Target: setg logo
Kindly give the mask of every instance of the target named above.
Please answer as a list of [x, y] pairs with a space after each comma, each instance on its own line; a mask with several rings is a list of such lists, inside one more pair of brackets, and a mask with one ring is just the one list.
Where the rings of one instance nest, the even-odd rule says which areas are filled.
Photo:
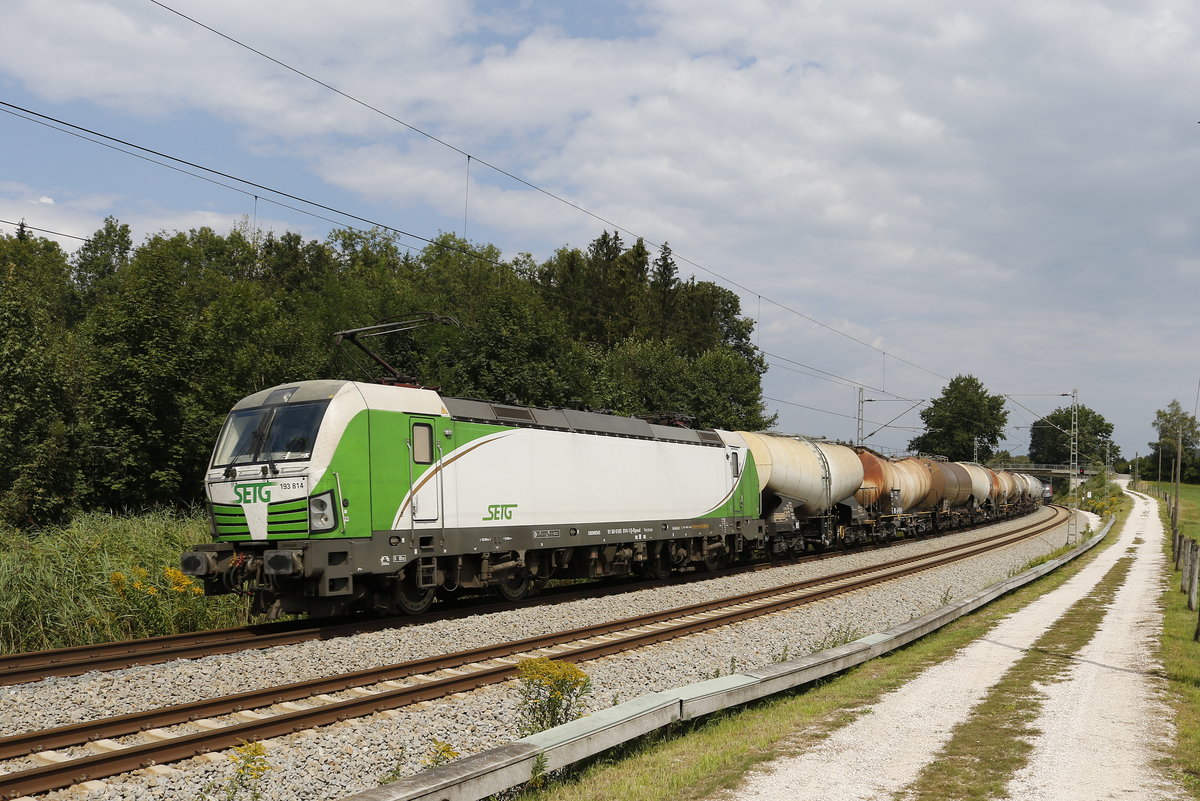
[[497, 504], [487, 506], [489, 515], [481, 519], [484, 521], [492, 521], [504, 519], [509, 520], [513, 518], [513, 509], [517, 508], [518, 504]]
[[268, 502], [271, 500], [271, 489], [273, 482], [266, 481], [260, 482], [234, 485], [233, 490], [238, 502], [243, 504], [247, 503]]

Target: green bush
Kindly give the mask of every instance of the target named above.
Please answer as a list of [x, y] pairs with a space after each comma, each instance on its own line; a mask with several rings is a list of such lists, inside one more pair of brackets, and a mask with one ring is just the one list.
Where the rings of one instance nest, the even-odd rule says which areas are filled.
[[204, 518], [161, 511], [138, 516], [114, 516], [97, 513], [83, 514], [64, 527], [29, 534], [0, 528], [0, 602], [0, 652], [13, 653], [240, 625], [247, 621], [245, 602], [236, 596], [205, 598], [200, 584], [178, 571], [180, 552], [209, 538]]

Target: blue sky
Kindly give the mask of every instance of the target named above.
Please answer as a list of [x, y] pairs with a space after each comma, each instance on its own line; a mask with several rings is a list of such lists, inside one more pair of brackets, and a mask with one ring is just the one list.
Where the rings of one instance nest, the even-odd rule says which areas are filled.
[[[364, 0], [336, 6], [313, 0], [163, 0], [169, 6], [653, 242], [669, 241], [687, 272], [737, 289], [772, 365], [764, 385], [783, 430], [848, 439], [855, 435], [856, 381], [873, 397], [935, 398], [950, 376], [973, 373], [992, 391], [1013, 395], [1006, 448], [1025, 451], [1029, 422], [1064, 402], [1056, 394], [1078, 388], [1080, 400], [1111, 420], [1125, 454], [1147, 450], [1154, 411], [1176, 398], [1191, 409], [1200, 375], [1197, 181], [1200, 170], [1200, 9], [1188, 2], [885, 3], [868, 0], [838, 4], [687, 0], [575, 3]], [[0, 99], [428, 237], [447, 230], [541, 259], [563, 244], [584, 246], [606, 226], [596, 219], [489, 170], [465, 157], [198, 27], [148, 0], [11, 0], [0, 33]], [[323, 239], [331, 224], [0, 113], [0, 218], [85, 237], [111, 215], [132, 226], [138, 236], [208, 225], [222, 232], [243, 221]], [[914, 410], [869, 440], [880, 448], [902, 448], [919, 423]], [[901, 412], [905, 404], [870, 404], [867, 432]], [[814, 379], [811, 367], [839, 378]]]

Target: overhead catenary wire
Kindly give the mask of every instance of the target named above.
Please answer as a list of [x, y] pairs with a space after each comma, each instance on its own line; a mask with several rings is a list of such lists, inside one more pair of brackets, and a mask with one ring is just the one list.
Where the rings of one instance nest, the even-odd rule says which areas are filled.
[[88, 238], [37, 227], [30, 225], [23, 220], [19, 222], [9, 221], [11, 220], [0, 219], [0, 224], [10, 225], [19, 228], [23, 225], [25, 229], [29, 230], [61, 237], [73, 239], [85, 242], [89, 240]]
[[[31, 122], [42, 124], [54, 123], [46, 126], [77, 136], [76, 132], [90, 135], [79, 137], [150, 162], [155, 163], [250, 196], [255, 196], [252, 191], [236, 187], [168, 165], [99, 141], [95, 137], [115, 143], [233, 181], [363, 223], [379, 229], [417, 240], [433, 246], [447, 249], [500, 266], [500, 262], [469, 251], [465, 249], [447, 245], [436, 240], [315, 201], [207, 166], [81, 126], [4, 101], [0, 100], [0, 110]], [[310, 213], [286, 205], [270, 198], [262, 198], [303, 213]], [[346, 225], [343, 221], [320, 218], [337, 225]]]
[[[854, 416], [817, 407], [801, 404], [795, 402], [763, 396], [763, 400], [767, 400], [801, 408], [820, 413], [845, 418], [856, 419]], [[85, 241], [89, 241], [90, 238], [54, 231], [25, 224], [28, 230]], [[920, 430], [913, 427], [893, 426], [888, 423], [879, 423], [878, 421], [868, 420], [870, 424], [882, 427], [904, 430]], [[22, 224], [18, 222], [0, 219], [0, 224], [7, 224], [16, 227]]]
[[[879, 427], [868, 436], [872, 436], [885, 428], [894, 430], [913, 431], [921, 431], [924, 427], [910, 426], [900, 426], [892, 425], [894, 421], [911, 412], [919, 405], [929, 403], [928, 400], [915, 401], [913, 406], [886, 422], [881, 422], [864, 418], [863, 422]], [[773, 397], [764, 395], [763, 400], [779, 403], [819, 413], [846, 419], [857, 419], [856, 416]], [[839, 375], [832, 378], [825, 377], [835, 375], [807, 365], [801, 365], [825, 374], [827, 376], [815, 375], [808, 373], [803, 374], [843, 386], [860, 386], [892, 395], [898, 400], [913, 401], [906, 398], [855, 382], [851, 379], [845, 379], [848, 383], [844, 383]], [[88, 242], [90, 238], [51, 230], [34, 226], [27, 223], [0, 219], [0, 224], [5, 224], [17, 227], [23, 224], [27, 230], [36, 231], [52, 235]], [[797, 372], [803, 372], [787, 365], [775, 365], [775, 366]], [[795, 364], [803, 364], [778, 355], [770, 354], [775, 358], [791, 361]], [[1046, 423], [1050, 427], [1055, 428], [1063, 433], [1070, 433], [1051, 423]], [[1083, 454], [1096, 461], [1099, 457], [1094, 454]], [[1015, 401], [1013, 401], [1032, 414], [1038, 414]], [[1037, 418], [1044, 421], [1045, 416]], [[229, 187], [239, 191], [236, 187]]]
[[[0, 100], [0, 106], [12, 106], [12, 108], [0, 108], [1, 112], [92, 143], [123, 154], [209, 183], [249, 197], [253, 197], [283, 208], [338, 226], [365, 232], [366, 229], [357, 228], [343, 220], [336, 220], [273, 198], [260, 196], [251, 191], [142, 154], [101, 140], [109, 137], [98, 132], [93, 136], [53, 124], [54, 118], [38, 119], [19, 112], [26, 110]], [[430, 241], [421, 237], [404, 233], [425, 242]], [[396, 228], [386, 229], [398, 234], [403, 233]], [[88, 238], [62, 234], [73, 238], [86, 240]], [[233, 180], [249, 184], [250, 182], [234, 177]], [[74, 127], [71, 123], [62, 122], [60, 125]], [[140, 146], [130, 143], [129, 147], [140, 149]], [[174, 159], [164, 154], [164, 158]], [[29, 114], [38, 114], [29, 110]], [[308, 202], [301, 198], [299, 202]], [[401, 243], [407, 249], [408, 245]]]

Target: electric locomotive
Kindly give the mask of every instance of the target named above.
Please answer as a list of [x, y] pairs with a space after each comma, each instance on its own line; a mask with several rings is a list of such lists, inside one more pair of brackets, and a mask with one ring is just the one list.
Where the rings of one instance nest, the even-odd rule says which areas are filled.
[[203, 578], [207, 594], [242, 592], [254, 595], [256, 611], [329, 615], [363, 608], [419, 613], [432, 603], [436, 594], [491, 586], [508, 600], [523, 597], [553, 577], [588, 578], [636, 573], [656, 577], [689, 565], [713, 568], [761, 541], [760, 484], [746, 442], [736, 433], [659, 425], [645, 420], [569, 409], [539, 409], [444, 397], [426, 388], [345, 381], [303, 381], [258, 392], [235, 405], [221, 430], [205, 479], [213, 540], [182, 555], [183, 573]]

